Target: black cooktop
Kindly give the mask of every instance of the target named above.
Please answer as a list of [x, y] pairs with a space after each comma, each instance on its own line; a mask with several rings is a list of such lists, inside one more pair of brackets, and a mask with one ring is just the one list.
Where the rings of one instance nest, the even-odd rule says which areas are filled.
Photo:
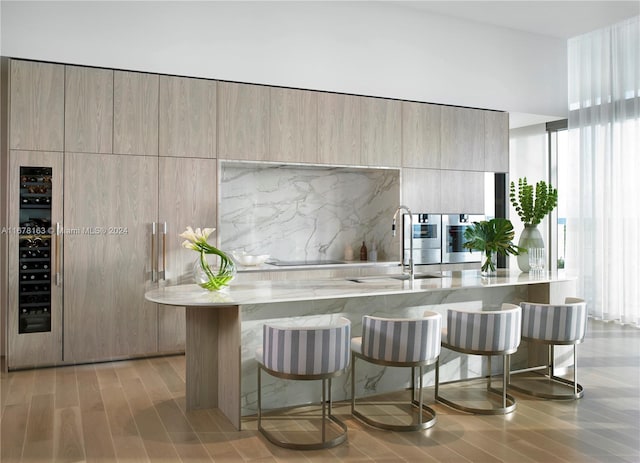
[[276, 266], [295, 266], [316, 265], [326, 265], [339, 264], [343, 264], [346, 262], [335, 260], [303, 260], [299, 261], [277, 261], [265, 262], [268, 264]]

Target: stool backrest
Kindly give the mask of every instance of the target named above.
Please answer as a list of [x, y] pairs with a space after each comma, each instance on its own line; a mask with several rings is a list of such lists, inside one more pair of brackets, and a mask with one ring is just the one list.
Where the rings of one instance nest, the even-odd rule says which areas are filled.
[[587, 321], [587, 311], [586, 304], [583, 300], [574, 298], [567, 298], [566, 304], [545, 304], [522, 302], [521, 306], [523, 311], [522, 326], [522, 337], [564, 343], [581, 342], [585, 336]]
[[458, 348], [471, 351], [488, 352], [514, 352], [519, 345], [521, 336], [521, 307], [511, 304], [503, 304], [501, 310], [491, 311], [470, 311], [454, 309], [449, 309], [447, 313], [447, 343]]
[[349, 320], [341, 317], [335, 325], [324, 327], [282, 327], [274, 325], [265, 324], [263, 330], [263, 358], [265, 367], [281, 373], [303, 375], [317, 375], [333, 373], [346, 369], [349, 364], [350, 352], [351, 325]]
[[392, 362], [419, 362], [434, 359], [440, 354], [441, 346], [441, 315], [434, 312], [426, 312], [424, 318], [406, 319], [392, 319], [369, 316], [363, 316], [362, 341], [362, 354], [370, 358]]

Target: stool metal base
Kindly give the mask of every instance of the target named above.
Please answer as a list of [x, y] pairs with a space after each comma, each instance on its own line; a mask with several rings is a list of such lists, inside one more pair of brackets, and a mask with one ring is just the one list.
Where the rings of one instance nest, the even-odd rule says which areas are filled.
[[[368, 425], [385, 430], [405, 432], [421, 430], [427, 429], [435, 425], [437, 419], [435, 411], [423, 403], [420, 411], [420, 402], [412, 399], [411, 405], [419, 410], [418, 412], [421, 415], [418, 423], [407, 425], [396, 425], [382, 422], [382, 421], [375, 420], [363, 414], [354, 408], [352, 410], [352, 415]], [[426, 422], [421, 420], [426, 417]]]
[[[509, 384], [509, 388], [535, 397], [556, 400], [576, 400], [582, 398], [584, 394], [583, 387], [577, 381], [577, 359], [576, 346], [574, 343], [573, 348], [573, 380], [569, 380], [555, 375], [555, 366], [554, 345], [548, 345], [548, 358], [547, 365], [542, 366], [525, 370], [526, 371], [534, 371], [540, 378], [532, 378], [532, 382], [539, 382], [544, 381], [556, 384], [571, 390], [564, 393], [549, 393], [512, 384]], [[547, 370], [546, 373], [540, 373], [535, 370]], [[535, 340], [527, 340], [530, 342], [535, 342]], [[511, 374], [518, 374], [516, 372]]]
[[572, 390], [564, 394], [545, 393], [535, 389], [527, 388], [513, 384], [509, 384], [509, 388], [535, 397], [556, 400], [576, 400], [582, 398], [584, 394], [582, 385], [558, 376], [543, 374], [537, 374], [540, 378], [528, 378], [533, 383], [542, 381], [551, 382], [562, 386]]
[[[289, 449], [300, 450], [315, 450], [331, 448], [339, 445], [347, 439], [347, 427], [344, 422], [332, 414], [331, 387], [331, 376], [337, 376], [333, 373], [330, 377], [313, 378], [322, 380], [322, 400], [321, 407], [322, 411], [321, 424], [321, 441], [306, 443], [296, 443], [279, 439], [271, 432], [266, 430], [262, 425], [261, 388], [261, 372], [264, 368], [259, 364], [258, 371], [258, 430], [268, 441], [278, 446]], [[341, 431], [337, 436], [332, 439], [327, 440], [327, 425], [331, 425], [332, 422], [339, 427]], [[289, 375], [283, 374], [273, 376], [286, 378]]]
[[442, 397], [439, 392], [439, 360], [436, 364], [436, 400], [452, 408], [468, 413], [488, 415], [502, 415], [512, 413], [516, 408], [516, 401], [514, 397], [507, 393], [507, 386], [509, 383], [509, 355], [503, 355], [503, 386], [501, 390], [491, 387], [491, 356], [488, 356], [488, 365], [489, 373], [487, 385], [487, 393], [495, 394], [501, 397], [502, 401], [502, 406], [489, 408], [483, 408], [469, 407]]
[[506, 406], [493, 408], [482, 408], [468, 407], [445, 398], [440, 395], [436, 396], [436, 400], [452, 408], [468, 413], [490, 415], [499, 415], [508, 414], [514, 411], [517, 405], [514, 397], [507, 393], [503, 396], [502, 391], [492, 388], [488, 388], [486, 392], [496, 394], [502, 397], [506, 403]]
[[[355, 379], [355, 372], [356, 358], [362, 358], [372, 363], [383, 364], [388, 364], [394, 366], [408, 366], [402, 363], [398, 363], [394, 365], [390, 362], [378, 361], [365, 357], [358, 353], [352, 352], [352, 370], [351, 411], [352, 415], [367, 424], [376, 428], [385, 430], [405, 432], [415, 431], [427, 429], [435, 425], [437, 421], [436, 412], [431, 408], [423, 403], [423, 365], [418, 365], [419, 375], [419, 383], [417, 388], [415, 384], [415, 372], [416, 366], [411, 365], [411, 397], [410, 405], [418, 409], [418, 422], [406, 425], [389, 424], [372, 418], [356, 410]], [[418, 396], [416, 400], [416, 391]]]
[[300, 443], [295, 443], [281, 440], [275, 437], [273, 433], [264, 429], [261, 423], [261, 419], [259, 419], [258, 430], [268, 441], [280, 447], [297, 450], [315, 450], [331, 448], [339, 445], [347, 439], [347, 425], [334, 415], [328, 415], [323, 421], [322, 426], [324, 432], [326, 424], [330, 423], [334, 423], [341, 428], [342, 432], [337, 436], [330, 440], [326, 440], [304, 444]]

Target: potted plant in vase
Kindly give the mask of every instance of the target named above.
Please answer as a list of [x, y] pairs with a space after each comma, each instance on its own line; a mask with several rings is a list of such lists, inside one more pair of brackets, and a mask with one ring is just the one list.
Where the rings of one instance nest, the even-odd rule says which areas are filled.
[[518, 255], [521, 249], [512, 242], [515, 235], [511, 221], [503, 218], [495, 218], [488, 221], [473, 222], [472, 225], [466, 228], [464, 233], [465, 243], [462, 245], [467, 249], [480, 251], [483, 255], [481, 270], [482, 276], [488, 276], [496, 272], [496, 260], [498, 255]]
[[540, 181], [533, 185], [528, 184], [526, 177], [518, 179], [517, 191], [513, 180], [510, 184], [510, 202], [514, 207], [525, 227], [519, 239], [518, 245], [525, 250], [518, 257], [518, 265], [521, 271], [526, 272], [530, 271], [528, 249], [538, 248], [544, 249], [544, 242], [541, 234], [537, 227], [544, 217], [556, 207], [557, 203], [557, 190], [544, 181]]

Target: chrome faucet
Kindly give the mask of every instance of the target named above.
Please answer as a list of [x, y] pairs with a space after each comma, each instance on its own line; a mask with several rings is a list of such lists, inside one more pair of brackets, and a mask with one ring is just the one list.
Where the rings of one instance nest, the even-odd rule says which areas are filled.
[[[413, 219], [412, 214], [409, 208], [405, 206], [401, 205], [396, 209], [393, 217], [392, 230], [392, 236], [396, 237], [396, 224], [398, 213], [405, 210], [409, 216], [410, 226], [409, 242], [410, 246], [408, 268], [409, 266], [409, 277], [412, 281], [414, 277], [413, 245], [413, 241], [412, 237], [413, 231]], [[405, 274], [404, 254], [404, 250], [402, 246], [402, 242], [401, 240], [400, 252], [402, 269]]]

